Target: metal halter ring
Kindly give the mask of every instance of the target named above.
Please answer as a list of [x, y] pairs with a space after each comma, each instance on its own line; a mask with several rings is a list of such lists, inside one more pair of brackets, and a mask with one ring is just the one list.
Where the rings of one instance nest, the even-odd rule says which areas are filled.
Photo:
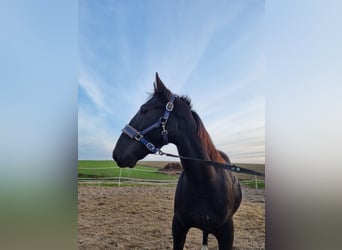
[[163, 117], [160, 117], [159, 120], [160, 124], [166, 124], [167, 123], [167, 119]]

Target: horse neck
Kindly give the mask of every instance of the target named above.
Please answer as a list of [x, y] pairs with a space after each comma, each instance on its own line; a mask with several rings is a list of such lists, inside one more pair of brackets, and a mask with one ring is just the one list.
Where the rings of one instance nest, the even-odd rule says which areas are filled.
[[[193, 135], [185, 134], [182, 136], [181, 143], [176, 144], [178, 151], [180, 155], [193, 158], [207, 160], [211, 160], [203, 145], [201, 140], [198, 135]], [[206, 179], [207, 180], [212, 180], [215, 176], [215, 169], [211, 167], [205, 166], [208, 165], [198, 161], [184, 159], [180, 159], [182, 164], [186, 178], [190, 180], [200, 180], [203, 184], [202, 180]]]

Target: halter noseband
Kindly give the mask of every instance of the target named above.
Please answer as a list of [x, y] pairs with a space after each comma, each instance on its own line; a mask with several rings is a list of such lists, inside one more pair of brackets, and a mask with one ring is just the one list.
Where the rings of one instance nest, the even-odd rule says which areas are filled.
[[166, 129], [166, 125], [171, 112], [172, 111], [174, 107], [174, 103], [173, 103], [177, 95], [173, 94], [172, 94], [170, 98], [169, 102], [167, 102], [163, 116], [160, 117], [157, 122], [154, 123], [143, 130], [141, 131], [136, 130], [135, 128], [128, 124], [122, 129], [122, 132], [127, 135], [132, 139], [134, 139], [139, 142], [146, 146], [147, 149], [153, 153], [155, 153], [160, 152], [160, 148], [156, 148], [153, 143], [149, 142], [143, 136], [152, 130], [159, 127], [163, 127], [162, 128], [161, 134], [163, 138], [163, 145], [165, 145], [169, 143], [168, 138], [168, 132]]

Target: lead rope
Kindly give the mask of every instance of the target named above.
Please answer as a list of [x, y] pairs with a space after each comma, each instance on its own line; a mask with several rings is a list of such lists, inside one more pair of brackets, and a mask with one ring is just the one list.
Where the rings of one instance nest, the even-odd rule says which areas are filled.
[[212, 161], [205, 160], [196, 158], [189, 157], [178, 155], [173, 154], [164, 152], [163, 151], [159, 149], [157, 153], [160, 155], [163, 155], [171, 157], [189, 160], [198, 161], [209, 164], [213, 166], [226, 169], [239, 173], [244, 173], [252, 175], [262, 176], [266, 176], [264, 174], [256, 171], [244, 168], [241, 167], [234, 164], [233, 165], [220, 163]]

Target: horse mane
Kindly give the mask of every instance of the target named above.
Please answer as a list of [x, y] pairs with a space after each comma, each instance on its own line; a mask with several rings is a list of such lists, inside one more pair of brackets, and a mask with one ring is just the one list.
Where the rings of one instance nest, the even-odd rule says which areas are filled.
[[[220, 152], [216, 149], [212, 141], [210, 136], [205, 127], [201, 119], [198, 114], [194, 111], [192, 110], [192, 106], [191, 99], [187, 96], [180, 96], [179, 98], [188, 105], [194, 118], [197, 125], [197, 135], [199, 136], [203, 146], [204, 150], [207, 154], [210, 160], [213, 161], [222, 163], [226, 163], [226, 161], [222, 156]], [[172, 92], [167, 93], [167, 92], [163, 94], [168, 94]], [[229, 157], [228, 160], [229, 162]]]
[[[197, 133], [200, 138], [201, 141], [204, 148], [204, 150], [207, 154], [210, 160], [217, 162], [223, 163], [227, 162], [225, 160], [220, 153], [215, 147], [212, 141], [210, 136], [207, 131], [202, 121], [199, 116], [196, 112], [192, 110], [192, 106], [190, 98], [187, 96], [180, 96], [179, 98], [188, 105], [191, 111], [197, 125]], [[162, 98], [169, 100], [172, 94], [172, 93], [169, 89], [168, 90], [158, 77], [155, 84], [154, 85], [154, 91], [153, 96], [157, 95]]]
[[209, 159], [212, 161], [223, 163], [225, 163], [226, 162], [219, 152], [215, 147], [212, 141], [210, 136], [207, 131], [203, 123], [198, 114], [194, 111], [192, 111], [192, 114], [196, 122], [197, 126], [197, 133], [200, 138], [205, 151], [208, 155]]

